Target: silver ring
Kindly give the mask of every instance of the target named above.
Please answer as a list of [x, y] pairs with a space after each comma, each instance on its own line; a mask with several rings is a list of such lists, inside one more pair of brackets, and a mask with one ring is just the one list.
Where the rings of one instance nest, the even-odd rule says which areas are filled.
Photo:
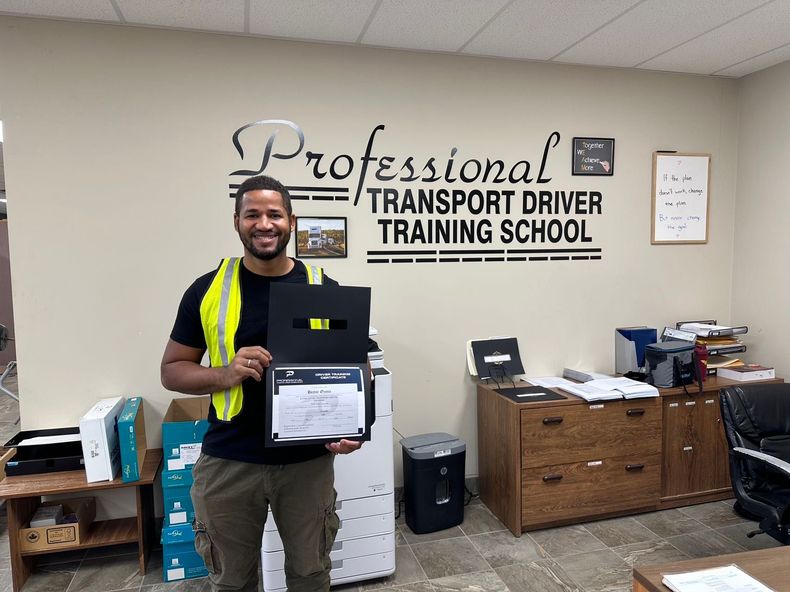
[[251, 365], [252, 359], [248, 359], [247, 367], [249, 368]]

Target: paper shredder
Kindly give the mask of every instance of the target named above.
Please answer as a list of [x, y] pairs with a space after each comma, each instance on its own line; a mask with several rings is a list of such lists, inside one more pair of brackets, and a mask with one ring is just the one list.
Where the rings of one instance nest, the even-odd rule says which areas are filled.
[[405, 520], [410, 529], [416, 534], [428, 533], [456, 526], [463, 521], [464, 501], [465, 442], [447, 433], [430, 433], [408, 437], [402, 439], [405, 508]]

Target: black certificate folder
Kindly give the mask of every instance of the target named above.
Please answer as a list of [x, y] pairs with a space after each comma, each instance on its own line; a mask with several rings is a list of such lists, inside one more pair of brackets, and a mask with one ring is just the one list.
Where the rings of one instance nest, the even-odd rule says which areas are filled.
[[366, 441], [370, 439], [369, 395], [370, 391], [369, 371], [366, 364], [329, 364], [323, 365], [303, 364], [277, 366], [270, 371], [267, 396], [269, 404], [266, 415], [266, 447], [334, 442], [343, 439]]
[[[274, 364], [291, 363], [324, 363], [329, 362], [352, 363], [366, 363], [367, 359], [371, 293], [370, 288], [341, 286], [313, 286], [305, 284], [272, 283], [270, 295], [268, 341], [267, 348], [272, 354]], [[329, 320], [329, 330], [318, 330], [311, 328], [311, 321]]]
[[371, 288], [273, 283], [270, 294], [268, 342], [266, 346], [272, 355], [272, 364], [267, 370], [265, 429], [266, 447], [334, 442], [342, 439], [369, 440], [374, 414], [367, 357]]

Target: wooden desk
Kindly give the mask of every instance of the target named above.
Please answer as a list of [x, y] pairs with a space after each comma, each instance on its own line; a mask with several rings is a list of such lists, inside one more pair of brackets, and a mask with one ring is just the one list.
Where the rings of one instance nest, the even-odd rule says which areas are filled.
[[[87, 483], [85, 471], [69, 471], [10, 477], [6, 477], [0, 484], [0, 498], [6, 498], [10, 552], [14, 592], [19, 592], [33, 569], [36, 556], [48, 553], [137, 542], [141, 575], [145, 573], [150, 549], [155, 540], [153, 484], [161, 467], [163, 458], [161, 449], [148, 449], [146, 454], [139, 482], [124, 483], [119, 476], [116, 480]], [[85, 540], [79, 545], [65, 545], [52, 550], [34, 551], [21, 551], [19, 543], [19, 530], [28, 526], [30, 519], [41, 501], [42, 496], [60, 494], [89, 494], [95, 491], [121, 488], [134, 487], [136, 491], [137, 516], [133, 517], [93, 522]]]
[[664, 573], [679, 573], [711, 568], [734, 564], [753, 577], [778, 592], [786, 591], [790, 585], [790, 546], [732, 554], [677, 562], [660, 565], [633, 569], [633, 592], [671, 592], [661, 582]]

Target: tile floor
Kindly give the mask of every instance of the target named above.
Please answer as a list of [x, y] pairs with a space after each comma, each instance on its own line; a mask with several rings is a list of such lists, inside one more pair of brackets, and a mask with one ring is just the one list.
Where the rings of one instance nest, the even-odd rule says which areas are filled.
[[[411, 592], [622, 592], [631, 591], [631, 570], [634, 565], [644, 565], [777, 546], [776, 542], [765, 534], [747, 539], [746, 535], [756, 524], [744, 520], [733, 512], [731, 500], [528, 533], [517, 539], [476, 499], [465, 508], [464, 521], [459, 527], [419, 536], [411, 532], [402, 515], [396, 522], [396, 571], [391, 577], [334, 587], [337, 592], [365, 592], [369, 590]], [[168, 584], [162, 582], [161, 550], [154, 550], [147, 575], [139, 575], [135, 545], [43, 556], [22, 592], [99, 592], [122, 591], [157, 592], [209, 592], [207, 579], [190, 580]], [[8, 438], [17, 431], [18, 405], [0, 392], [0, 438]], [[8, 536], [4, 517], [0, 517], [0, 592], [11, 591], [11, 576], [8, 555]], [[13, 391], [17, 383], [12, 379], [5, 383]]]

